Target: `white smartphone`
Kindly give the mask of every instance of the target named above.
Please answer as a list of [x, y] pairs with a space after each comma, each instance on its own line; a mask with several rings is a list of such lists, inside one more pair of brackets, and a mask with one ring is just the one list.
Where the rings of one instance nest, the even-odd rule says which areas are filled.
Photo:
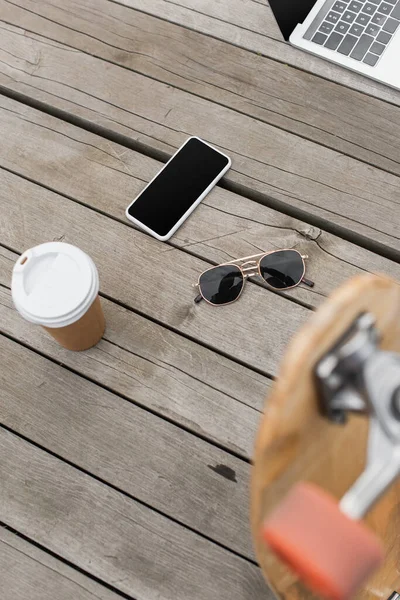
[[166, 241], [173, 235], [201, 201], [205, 197], [231, 166], [230, 158], [204, 141], [194, 135], [186, 141], [130, 205], [126, 210], [126, 217], [144, 230], [159, 240]]

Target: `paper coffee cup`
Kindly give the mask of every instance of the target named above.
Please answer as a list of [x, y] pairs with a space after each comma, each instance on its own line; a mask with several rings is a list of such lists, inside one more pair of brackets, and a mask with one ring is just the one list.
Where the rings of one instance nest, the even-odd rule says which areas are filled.
[[99, 297], [99, 279], [96, 267], [91, 258], [80, 249], [67, 243], [52, 242], [39, 245], [24, 252], [14, 266], [12, 278], [12, 296], [14, 304], [20, 314], [27, 320], [43, 327], [63, 346], [71, 350], [85, 350], [95, 345], [102, 337], [105, 327], [105, 321]]

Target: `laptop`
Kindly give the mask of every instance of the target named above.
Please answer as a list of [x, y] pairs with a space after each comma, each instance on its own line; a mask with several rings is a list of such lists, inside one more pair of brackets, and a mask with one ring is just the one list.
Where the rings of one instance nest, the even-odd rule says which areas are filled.
[[268, 0], [283, 35], [292, 45], [371, 78], [394, 88], [400, 90], [400, 0]]

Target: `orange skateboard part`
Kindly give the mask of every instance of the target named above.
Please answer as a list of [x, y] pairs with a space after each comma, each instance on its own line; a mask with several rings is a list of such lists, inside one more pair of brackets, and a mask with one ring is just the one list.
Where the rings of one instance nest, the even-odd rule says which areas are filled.
[[[263, 530], [265, 519], [272, 514], [297, 482], [309, 481], [323, 489], [338, 501], [353, 485], [365, 468], [369, 427], [369, 420], [365, 415], [349, 414], [347, 423], [343, 426], [332, 422], [323, 416], [319, 409], [319, 394], [315, 382], [315, 367], [321, 359], [348, 329], [360, 314], [369, 313], [374, 316], [382, 350], [400, 353], [400, 284], [387, 278], [366, 274], [354, 278], [343, 285], [315, 312], [290, 342], [281, 365], [277, 379], [268, 398], [256, 441], [251, 484], [251, 518], [252, 532], [257, 558], [266, 581], [279, 600], [316, 600], [316, 595], [305, 586], [302, 579], [279, 558], [264, 541]], [[400, 477], [379, 499], [364, 518], [364, 523], [384, 544], [386, 555], [384, 563], [353, 596], [353, 600], [385, 600], [396, 590], [400, 590], [399, 550], [400, 546]]]
[[274, 552], [295, 571], [308, 587], [321, 596], [334, 600], [344, 600], [351, 597], [361, 586], [372, 572], [381, 565], [384, 558], [383, 546], [377, 537], [362, 524], [349, 518], [341, 512], [335, 499], [315, 485], [307, 483], [297, 483], [264, 523], [262, 534], [263, 538]]

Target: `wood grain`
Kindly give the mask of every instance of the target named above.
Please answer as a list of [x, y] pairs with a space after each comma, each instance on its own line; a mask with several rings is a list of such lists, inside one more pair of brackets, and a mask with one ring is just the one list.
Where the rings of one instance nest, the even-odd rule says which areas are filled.
[[[248, 489], [250, 466], [243, 461], [119, 397], [51, 362], [5, 337], [0, 335], [0, 349], [2, 372], [1, 423], [9, 428], [152, 507], [208, 537], [249, 558], [253, 557], [248, 522]], [[23, 366], [24, 377], [16, 376]]]
[[[6, 0], [0, 0], [0, 13], [5, 21], [117, 64], [223, 105], [295, 134], [400, 175], [399, 141], [400, 137], [399, 109], [395, 106], [313, 75], [213, 38], [107, 0], [79, 0], [69, 5], [66, 11], [64, 0], [54, 0], [50, 3], [34, 3], [30, 0], [18, 0], [18, 6]], [[267, 9], [264, 4], [241, 0], [241, 14], [254, 20], [252, 27], [263, 28]], [[226, 8], [223, 3], [213, 2], [206, 6], [219, 20]], [[234, 19], [239, 11], [234, 9], [223, 17]]]
[[400, 258], [399, 230], [400, 226], [396, 211], [400, 194], [400, 178], [240, 113], [93, 57], [33, 34], [24, 35], [21, 29], [3, 24], [1, 42], [6, 51], [2, 53], [0, 84], [104, 126], [171, 154], [189, 135], [195, 133], [225, 150], [233, 158], [233, 167], [226, 178], [231, 184], [261, 194], [265, 202], [281, 206], [286, 210], [302, 211], [323, 223], [344, 227], [350, 236], [352, 231], [364, 237], [364, 243], [369, 244], [371, 240], [381, 244]]
[[0, 526], [0, 575], [3, 600], [55, 600], [72, 600], [120, 600], [120, 596], [110, 590], [21, 538], [5, 528]]
[[[101, 483], [1, 428], [0, 432], [1, 462], [0, 517], [2, 521], [72, 563], [134, 598], [177, 600], [213, 600], [217, 597], [221, 600], [260, 600], [270, 597], [259, 569], [254, 565]], [[224, 510], [219, 507], [219, 518]]]
[[131, 0], [115, 0], [122, 4], [162, 18], [180, 25], [229, 42], [250, 51], [270, 57], [277, 61], [334, 81], [340, 84], [380, 98], [397, 105], [400, 105], [400, 94], [396, 91], [331, 63], [294, 48], [284, 42], [267, 1], [255, 2], [248, 0], [220, 0], [214, 3], [207, 0]]
[[[398, 353], [400, 349], [400, 285], [392, 280], [365, 275], [353, 279], [337, 290], [328, 302], [321, 307], [291, 342], [280, 369], [280, 376], [268, 400], [266, 411], [258, 432], [251, 489], [251, 510], [252, 528], [258, 558], [265, 574], [279, 597], [297, 600], [314, 600], [316, 596], [306, 591], [295, 573], [288, 570], [268, 548], [262, 539], [262, 523], [296, 482], [303, 481], [311, 482], [330, 493], [337, 500], [343, 497], [364, 470], [365, 466], [369, 419], [362, 415], [350, 415], [347, 423], [343, 426], [326, 419], [319, 410], [318, 391], [315, 381], [315, 367], [321, 359], [346, 332], [360, 314], [369, 313], [373, 316], [381, 350]], [[363, 520], [383, 543], [386, 554], [383, 567], [370, 577], [365, 588], [354, 594], [355, 600], [385, 598], [400, 586], [400, 577], [398, 569], [398, 541], [396, 533], [399, 527], [399, 484], [398, 479], [378, 500]], [[333, 530], [323, 538], [327, 545]]]
[[[45, 114], [5, 98], [0, 98], [0, 124], [2, 132], [3, 145], [0, 149], [0, 165], [98, 210], [127, 224], [124, 213], [129, 198], [133, 198], [157, 172], [162, 165], [158, 162]], [[216, 264], [238, 257], [279, 248], [296, 248], [308, 254], [307, 273], [316, 283], [314, 290], [301, 286], [287, 293], [286, 297], [300, 301], [309, 306], [315, 307], [340, 284], [348, 278], [365, 271], [380, 272], [400, 279], [400, 267], [395, 263], [319, 229], [258, 204], [243, 197], [217, 187], [213, 190], [172, 238], [171, 244]], [[21, 138], [25, 143], [21, 149]]]
[[12, 271], [14, 264], [17, 259], [19, 255], [7, 249], [0, 245], [0, 285], [8, 287], [10, 286]]
[[0, 226], [0, 238], [4, 244], [18, 252], [48, 240], [63, 240], [78, 246], [92, 257], [100, 272], [100, 292], [174, 330], [183, 334], [268, 375], [274, 372], [288, 340], [309, 315], [309, 310], [276, 294], [268, 293], [259, 286], [249, 284], [241, 301], [219, 309], [211, 307], [207, 303], [193, 304], [194, 292], [192, 285], [208, 264], [201, 260], [178, 249], [162, 244], [153, 238], [14, 175], [4, 170], [0, 183], [0, 204], [2, 215]]
[[18, 314], [12, 303], [10, 291], [0, 287], [0, 331], [46, 355], [50, 358], [131, 401], [247, 459], [251, 459], [254, 443], [254, 437], [267, 392], [270, 388], [270, 380], [191, 341], [104, 299], [102, 303], [107, 321], [107, 333], [97, 346], [87, 352], [78, 354], [67, 351], [52, 341], [42, 328], [31, 325]]
[[[400, 265], [218, 186], [169, 244], [161, 244], [126, 223], [123, 209], [160, 167], [160, 162], [0, 95], [0, 212], [0, 321], [1, 381], [0, 420], [15, 433], [0, 428], [0, 520], [134, 600], [259, 600], [272, 597], [253, 561], [248, 521], [248, 463], [255, 429], [264, 394], [291, 337], [330, 291], [348, 277], [366, 271], [379, 271], [400, 278]], [[138, 141], [170, 155], [189, 134], [198, 134], [227, 151], [235, 161], [226, 183], [241, 192], [258, 192], [262, 202], [344, 228], [348, 236], [355, 232], [400, 259], [399, 182], [399, 95], [284, 45], [263, 0], [120, 0], [79, 0], [75, 3], [0, 0], [0, 86], [8, 93], [17, 92], [46, 103], [49, 110], [60, 109], [108, 130], [109, 136], [122, 133], [133, 147]], [[42, 330], [25, 322], [12, 307], [9, 288], [11, 267], [18, 253], [30, 246], [54, 239], [74, 243], [89, 253], [99, 268], [108, 331], [98, 346], [78, 356], [57, 346]], [[220, 310], [193, 304], [193, 284], [204, 267], [230, 258], [281, 247], [295, 247], [310, 255], [308, 275], [317, 281], [314, 290], [299, 288], [281, 297], [250, 282], [240, 302]], [[114, 600], [118, 595], [5, 530], [0, 530], [0, 576], [5, 600], [65, 598]], [[339, 85], [322, 78], [336, 78]]]

